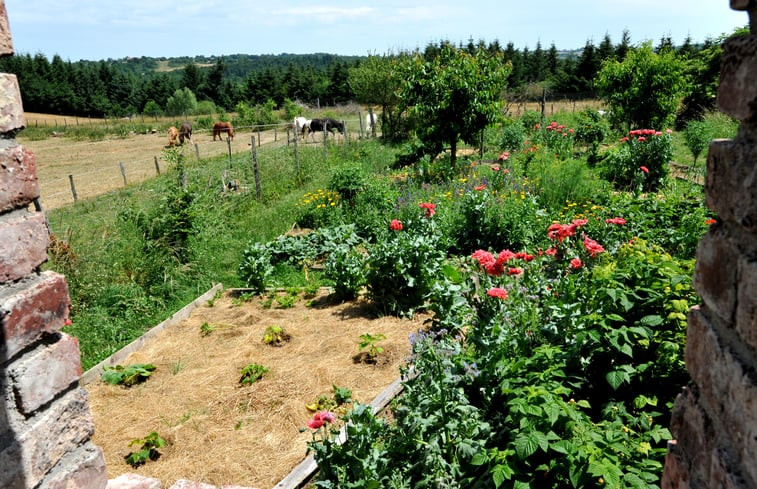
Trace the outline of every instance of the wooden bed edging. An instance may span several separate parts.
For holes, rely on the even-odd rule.
[[[106,366],[113,366],[124,360],[129,354],[140,349],[147,340],[155,336],[167,328],[185,319],[190,316],[191,312],[205,302],[213,298],[217,292],[223,290],[223,285],[219,283],[172,315],[172,316],[150,329],[144,334],[112,355],[88,370],[80,377],[80,386],[86,385],[100,378]]]
[[[299,464],[283,479],[272,488],[274,489],[299,489],[314,475],[318,467],[313,455],[309,455]],[[397,379],[380,393],[370,404],[374,415],[384,409],[403,389],[403,381],[414,378],[417,374],[412,367],[406,376]],[[346,440],[346,426],[342,426],[336,439],[337,444],[343,444]]]

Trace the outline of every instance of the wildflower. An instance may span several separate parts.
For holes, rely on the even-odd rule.
[[[557,249],[553,247],[552,248],[548,248],[544,253],[549,256],[555,256],[557,253]]]
[[[595,257],[596,255],[605,251],[605,250],[598,242],[588,237],[584,237],[584,247],[591,257]]]
[[[649,172],[649,169],[645,166],[640,166],[640,170],[646,174],[650,173]]]
[[[510,267],[508,270],[508,275],[512,276],[513,275],[519,275],[523,273],[523,269],[520,267]]]
[[[396,219],[394,219],[390,222],[389,226],[391,230],[396,231],[400,231],[403,229],[403,225],[401,221]]]
[[[486,292],[488,296],[500,299],[505,299],[509,296],[508,295],[507,291],[503,288],[499,287],[493,287],[489,289]]]
[[[626,221],[624,218],[620,217],[614,217],[616,218],[611,218],[605,219],[606,224],[622,225],[626,225]]]
[[[433,216],[435,212],[436,205],[432,203],[424,203],[426,202],[419,204],[419,208],[425,209],[425,217],[429,218]]]
[[[672,134],[673,131],[672,130],[668,128],[667,130],[666,128],[666,132],[668,135]]]
[[[474,187],[474,190],[479,191],[481,191],[485,189],[486,187],[487,186],[482,184]]]
[[[574,219],[571,223],[578,227],[585,225],[589,222],[588,221],[587,219]]]
[[[717,223],[717,220],[715,219],[709,219],[705,221],[706,226],[707,225],[709,225]]]
[[[72,324],[72,322],[70,318],[66,318],[63,325],[68,326]]]
[[[646,137],[642,136],[641,136],[636,139],[640,142],[642,142],[646,141]]]
[[[573,269],[580,269],[583,265],[582,260],[581,262],[580,258],[574,258],[570,260],[570,267]]]
[[[629,138],[628,137],[624,137],[620,139],[620,142],[625,142],[629,141]]]
[[[498,161],[504,161],[508,159],[510,155],[511,154],[507,151],[505,151],[501,153],[498,158]]]
[[[500,167],[496,165],[494,165],[491,167],[492,171],[499,171],[500,169]]]

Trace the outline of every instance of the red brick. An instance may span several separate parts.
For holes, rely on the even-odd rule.
[[[10,367],[10,375],[13,381],[13,388],[19,407],[24,414],[29,415],[64,391],[68,389],[78,381],[82,372],[78,339],[61,333],[60,340],[50,345],[46,345],[27,355]]]
[[[757,77],[757,36],[753,35],[731,37],[723,43],[723,55],[717,97],[717,104],[721,111],[741,121],[753,120],[757,115],[757,86],[754,82]]]
[[[0,56],[7,56],[13,54],[13,48],[12,39],[9,27],[7,13],[4,1],[0,3]]]
[[[16,208],[27,207],[34,199],[39,197],[39,188],[37,175],[36,156],[22,146],[16,146],[0,150],[0,213]]]
[[[28,212],[24,210],[14,212],[0,221],[0,270],[0,283],[14,281],[24,277],[36,270],[43,263],[47,260],[47,249],[49,242],[49,235],[44,212]]]
[[[715,313],[726,321],[731,322],[735,316],[737,279],[738,262],[740,257],[739,251],[735,246],[726,230],[723,226],[713,226],[700,241],[697,251],[697,257],[693,279],[694,287],[704,301]]]
[[[715,140],[710,143],[707,161],[707,171],[705,184],[706,192],[706,204],[712,210],[723,220],[735,222],[751,233],[757,233],[757,185],[755,181],[757,174],[754,162],[757,161],[757,145],[740,140]]]
[[[728,439],[728,452],[739,461],[741,468],[750,479],[757,481],[757,466],[754,462],[754,458],[757,453],[757,388],[739,361],[730,350],[722,346],[712,325],[698,306],[690,311],[685,358],[687,368],[699,390],[699,402],[711,418],[717,420],[717,429],[723,433],[717,439]]]
[[[0,133],[6,133],[19,130],[25,127],[26,123],[20,92],[16,76],[12,74],[0,74]]]
[[[81,446],[90,440],[94,432],[87,392],[83,389],[76,389],[50,405],[49,409],[29,420],[28,425],[15,428],[16,436],[0,453],[0,466],[5,470],[0,470],[0,488],[17,488],[18,481],[21,476],[27,488],[37,487],[40,482],[65,456],[76,451]]]
[[[162,484],[160,480],[146,477],[137,474],[129,473],[121,475],[114,479],[109,480],[107,484],[107,489],[161,489]]]
[[[45,479],[43,485],[44,489],[106,489],[108,483],[106,466],[102,449],[90,443],[64,458],[53,471]]]
[[[64,276],[51,271],[46,271],[37,276],[33,276],[12,286],[0,287],[0,332],[5,341],[0,343],[0,357],[11,358],[20,351],[36,341],[45,333],[53,333],[59,331],[64,325],[70,305],[69,292]]]

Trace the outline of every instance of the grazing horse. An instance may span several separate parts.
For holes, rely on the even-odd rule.
[[[178,144],[177,141],[179,136],[179,132],[177,128],[175,126],[171,126],[168,130],[168,146],[175,146]]]
[[[222,133],[227,133],[229,138],[233,141],[235,133],[231,123],[229,122],[218,122],[213,125],[212,131],[213,135],[213,141],[215,141],[217,136],[219,140],[222,140]]]
[[[344,125],[342,122],[332,118],[325,118],[323,119],[312,119],[310,123],[310,128],[311,134],[317,131],[328,131],[333,134],[335,129],[340,133],[344,135],[345,131]]]
[[[191,142],[192,129],[192,125],[188,122],[184,122],[179,130],[178,136],[180,145],[184,144],[185,139]]]
[[[376,125],[377,121],[377,114],[373,113],[368,113],[365,118],[366,124],[366,133],[369,137],[373,134],[375,134]]]
[[[293,122],[293,126],[298,135],[305,138],[310,131],[310,126],[311,120],[307,119],[304,117],[299,116],[294,118]]]

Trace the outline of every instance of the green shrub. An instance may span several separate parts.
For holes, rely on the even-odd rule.
[[[366,259],[364,255],[355,249],[343,245],[335,248],[330,252],[325,263],[325,277],[334,282],[334,292],[336,297],[340,300],[350,300],[357,297],[359,291],[365,284],[365,275]]]
[[[607,157],[603,160],[602,169],[602,176],[615,184],[616,188],[638,192],[654,192],[661,188],[665,182],[669,173],[669,164],[672,158],[672,139],[670,134],[664,134],[653,129],[640,129],[630,131],[627,137],[622,138],[623,145],[608,152]]]
[[[347,205],[352,205],[356,195],[364,189],[367,179],[365,173],[360,165],[356,164],[349,164],[334,169],[329,180],[329,189],[339,194],[340,199]]]
[[[239,267],[238,273],[240,278],[245,285],[259,292],[264,292],[269,280],[273,273],[272,254],[269,248],[263,243],[256,242],[248,246],[243,253],[243,259]]]
[[[694,165],[696,165],[699,155],[708,147],[710,142],[713,138],[713,131],[709,123],[702,121],[690,121],[687,125],[683,135],[687,146],[694,157]]]
[[[521,122],[514,120],[507,120],[503,125],[500,137],[499,144],[500,149],[511,151],[517,151],[521,149],[526,138],[526,132]]]

